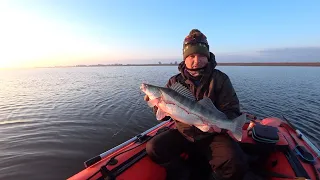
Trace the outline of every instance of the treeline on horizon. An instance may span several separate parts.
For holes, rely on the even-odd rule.
[[[250,62],[246,63],[232,62],[229,62],[225,63],[217,63],[217,66],[320,66],[320,62]],[[104,64],[88,65],[84,65],[68,66],[71,67],[91,67],[110,66],[177,66],[178,64],[177,62],[171,63],[160,63],[160,62],[156,64],[122,64],[118,63],[110,64]],[[61,66],[55,66],[58,67],[63,67]]]
[[[316,67],[320,67],[320,62],[249,62],[245,63],[237,62],[228,62],[224,63],[217,63],[217,66],[303,66]],[[35,67],[38,68],[56,68],[75,67],[94,67],[113,66],[178,66],[178,63],[176,62],[173,63],[167,63],[147,64],[123,64],[119,63],[109,64],[105,64],[85,65],[65,66],[42,67]]]

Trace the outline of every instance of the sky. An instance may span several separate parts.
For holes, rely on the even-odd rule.
[[[218,1],[156,0],[152,1],[142,0],[119,0],[115,1],[103,0],[86,1],[82,0],[23,0],[19,1],[13,0],[0,0],[0,68],[31,67],[63,66],[83,64],[138,63],[149,63],[182,61],[182,41],[192,28],[196,28],[202,31],[208,38],[211,52],[215,53],[218,62],[295,61],[304,61],[320,62],[320,1],[316,0],[304,1],[287,0],[251,1],[236,1],[224,0]]]

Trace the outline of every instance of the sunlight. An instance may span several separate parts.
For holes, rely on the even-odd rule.
[[[0,52],[1,50],[0,59],[0,68],[25,67],[50,66],[59,65],[71,65],[77,58],[81,63],[81,60],[91,58],[103,58],[106,54],[109,48],[105,45],[94,42],[90,38],[79,35],[67,25],[59,24],[49,19],[42,19],[40,17],[17,11],[9,8],[0,8],[0,22],[2,22],[2,27],[0,30]]]

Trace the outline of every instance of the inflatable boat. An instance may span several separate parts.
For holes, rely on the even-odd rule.
[[[257,119],[254,115],[247,114],[248,121],[242,128],[243,134],[242,139],[239,143],[243,150],[250,158],[250,167],[253,167],[253,172],[266,179],[274,180],[305,179],[319,180],[320,172],[320,150],[313,144],[291,123],[284,117],[280,118],[271,117],[263,119]],[[99,179],[136,180],[166,180],[166,170],[162,167],[154,163],[147,155],[145,149],[146,144],[150,139],[158,134],[171,128],[175,128],[175,124],[173,120],[168,120],[161,123],[123,143],[107,151],[84,162],[85,168],[76,174],[68,178],[70,180],[92,180]],[[205,174],[212,173],[208,163],[198,158],[192,158],[182,154],[186,162],[191,160],[194,165],[192,175],[193,179],[205,179]]]

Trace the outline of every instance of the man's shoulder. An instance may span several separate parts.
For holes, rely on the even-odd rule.
[[[176,74],[170,77],[169,80],[170,81],[177,81],[178,78],[179,80],[182,76],[181,73],[177,73],[179,74]]]
[[[177,73],[179,74],[173,75],[173,76],[169,78],[167,85],[168,86],[169,85],[170,86],[175,83],[177,82],[181,82],[183,79],[183,75],[182,77],[181,73]]]
[[[213,79],[218,79],[225,80],[229,78],[227,74],[222,71],[218,69],[213,69],[212,78]]]

